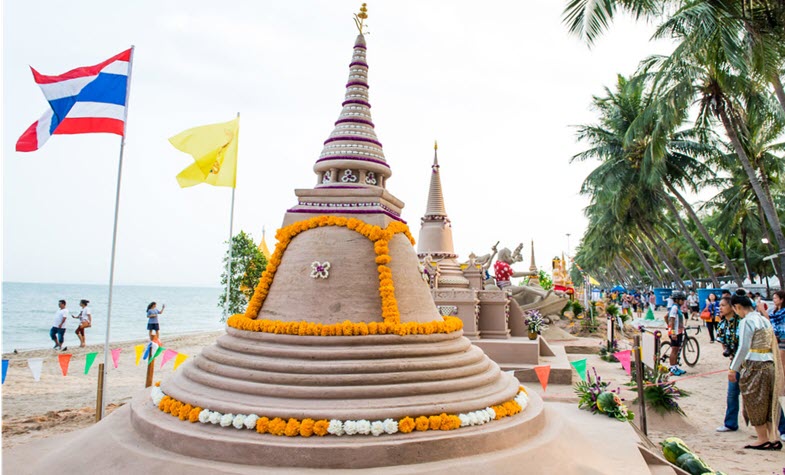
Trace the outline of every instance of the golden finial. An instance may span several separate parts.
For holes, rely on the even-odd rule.
[[[360,9],[359,13],[354,14],[354,20],[358,29],[360,34],[363,35],[364,33],[363,29],[364,27],[364,20],[368,18],[366,4],[367,3],[363,3]]]
[[[434,150],[437,150],[438,149],[438,145],[436,139],[434,142]]]

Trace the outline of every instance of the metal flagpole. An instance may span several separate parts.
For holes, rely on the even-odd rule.
[[[228,316],[229,310],[229,299],[231,284],[231,271],[232,249],[232,242],[233,220],[235,196],[235,187],[232,188],[230,219],[229,234],[229,254],[227,262],[227,282],[225,304],[224,313],[227,318]]]
[[[109,352],[110,330],[112,303],[113,281],[114,275],[119,206],[124,149],[126,138],[128,109],[129,105],[131,79],[135,46],[131,45],[131,54],[130,54],[123,123],[123,134],[121,139],[116,188],[116,193],[111,253],[108,298],[106,331],[104,349],[103,377],[101,381],[102,404],[100,410],[101,419],[104,417],[106,402],[108,400],[106,384],[109,367]]]
[[[236,183],[237,161],[235,164],[235,182],[232,188],[230,211],[229,240],[229,253],[227,263],[227,282],[225,303],[224,312],[225,317],[229,317],[229,300],[231,285],[231,272],[232,250],[233,220],[235,197]],[[239,146],[239,130],[238,129],[237,145]],[[237,118],[239,119],[241,113],[237,112]],[[239,153],[239,147],[238,148],[238,155]]]

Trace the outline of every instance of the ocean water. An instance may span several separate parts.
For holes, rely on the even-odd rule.
[[[47,284],[2,282],[2,353],[25,349],[51,348],[53,344],[48,336],[60,298],[66,300],[69,313],[76,316],[80,312],[79,300],[89,299],[93,320],[92,327],[86,329],[87,345],[104,343],[106,328],[108,285],[68,284]],[[224,328],[218,303],[221,288],[186,287],[134,286],[114,285],[113,292],[110,341],[116,342],[147,338],[146,306],[153,301],[157,302],[159,310],[164,302],[167,308],[159,318],[162,336],[192,332],[220,330]],[[78,319],[69,318],[66,324],[65,346],[79,346],[79,341],[74,332],[78,325]]]

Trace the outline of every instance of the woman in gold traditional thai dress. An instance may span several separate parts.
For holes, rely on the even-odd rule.
[[[729,370],[728,379],[734,383],[736,379],[736,371],[740,372],[739,383],[743,400],[743,413],[746,423],[754,426],[757,437],[756,444],[745,445],[745,449],[766,450],[781,450],[782,442],[778,440],[776,429],[780,411],[777,397],[782,394],[783,379],[776,339],[770,322],[754,309],[752,301],[744,294],[737,292],[731,299],[734,309],[741,319],[739,326],[739,337],[738,350]]]

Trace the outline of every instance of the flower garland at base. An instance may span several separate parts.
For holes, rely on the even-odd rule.
[[[256,319],[249,318],[243,314],[236,314],[228,318],[227,325],[238,330],[302,336],[355,336],[378,335],[424,335],[446,333],[451,333],[462,329],[463,324],[459,318],[451,316],[443,317],[443,321],[394,323],[376,322],[357,322],[345,321],[341,323],[326,324],[303,321],[295,322],[287,322],[278,320]]]
[[[251,319],[257,317],[272,284],[275,273],[280,265],[284,252],[293,238],[302,232],[319,227],[330,226],[344,227],[362,235],[374,243],[374,247],[379,281],[379,294],[381,299],[382,317],[385,323],[392,324],[400,323],[400,315],[394,293],[394,288],[391,269],[388,265],[392,259],[389,253],[389,243],[395,234],[403,233],[413,246],[415,241],[406,225],[400,222],[393,222],[383,229],[378,226],[368,224],[358,219],[332,216],[318,216],[291,224],[278,230],[276,236],[278,243],[257,286],[246,310],[245,316]]]
[[[515,398],[498,405],[475,411],[456,415],[444,413],[430,416],[406,417],[396,420],[390,418],[376,421],[360,420],[295,419],[259,417],[255,414],[225,414],[185,403],[166,395],[160,388],[159,383],[152,388],[151,395],[152,402],[162,411],[182,420],[197,423],[219,425],[223,427],[232,427],[239,430],[255,430],[259,433],[291,437],[300,436],[304,437],[319,436],[367,435],[378,436],[383,434],[408,433],[415,431],[442,430],[454,430],[464,427],[481,425],[520,413],[528,404],[528,395],[525,388],[521,386]]]

